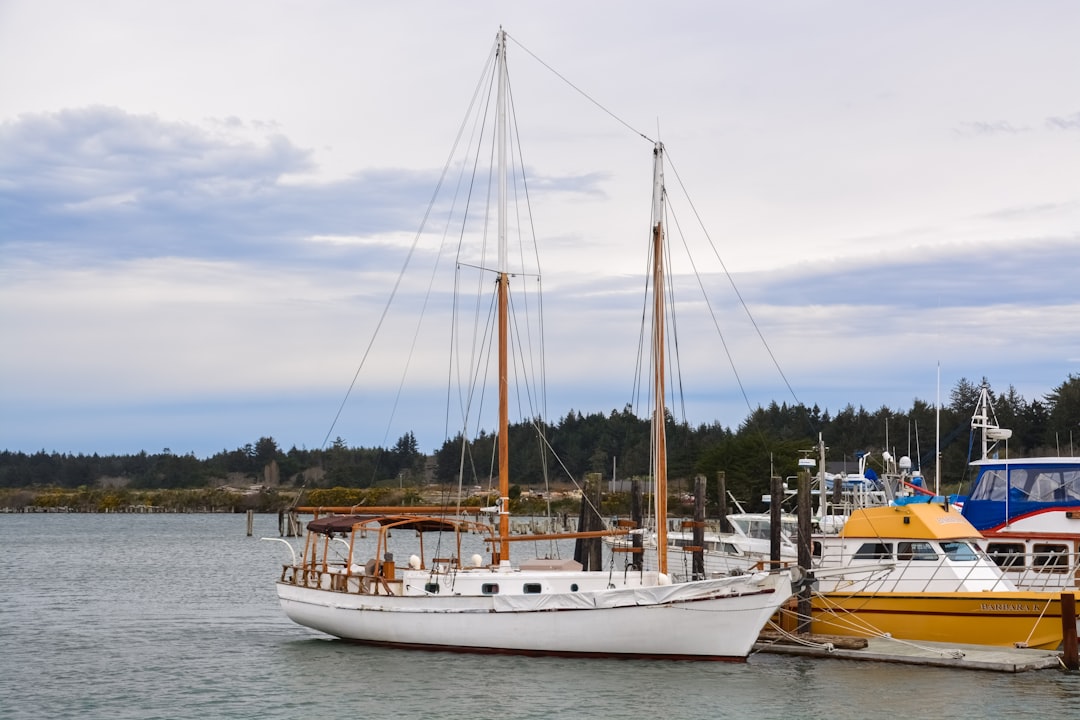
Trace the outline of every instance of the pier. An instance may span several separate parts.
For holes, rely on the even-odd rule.
[[[1050,669],[1065,669],[1061,651],[957,644],[901,640],[890,638],[861,638],[812,635],[796,635],[765,630],[754,647],[754,652],[797,655],[809,657],[896,663],[902,664],[1014,673]]]

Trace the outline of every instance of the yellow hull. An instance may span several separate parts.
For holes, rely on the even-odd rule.
[[[895,638],[918,641],[1057,649],[1063,640],[1060,594],[1055,592],[968,592],[932,594],[908,593],[827,593],[812,597],[811,632],[819,634],[868,637],[886,633]]]

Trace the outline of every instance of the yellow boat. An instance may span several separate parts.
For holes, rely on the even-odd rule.
[[[1059,593],[1019,591],[1015,592],[965,593],[839,593],[817,594],[812,598],[811,633],[867,637],[886,635],[896,638],[917,641],[1057,649],[1063,638]]]
[[[977,544],[980,534],[960,513],[938,504],[922,503],[855,510],[838,535],[813,537],[814,571],[817,585],[811,601],[811,633],[866,637],[886,635],[907,640],[1056,649],[1063,640],[1060,592],[1019,591]]]

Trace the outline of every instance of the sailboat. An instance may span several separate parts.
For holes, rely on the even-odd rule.
[[[302,554],[284,565],[275,587],[284,612],[296,623],[339,638],[369,645],[435,650],[567,656],[710,660],[745,660],[765,623],[792,594],[792,571],[758,572],[741,576],[673,583],[666,566],[666,445],[664,425],[663,145],[654,144],[652,256],[653,308],[653,461],[660,553],[659,568],[647,571],[630,564],[620,569],[586,570],[576,561],[541,558],[511,563],[510,543],[535,537],[510,536],[510,524],[507,359],[510,273],[506,264],[506,104],[509,91],[506,66],[506,32],[499,30],[494,54],[497,89],[499,192],[499,266],[496,272],[498,355],[498,529],[440,511],[425,515],[393,513],[328,514],[311,521]],[[477,553],[464,561],[468,538],[478,532],[485,538],[490,552],[486,558]],[[414,551],[400,568],[390,543],[408,539]],[[428,557],[431,534],[437,534],[440,557]],[[370,558],[363,549],[375,537],[375,551]]]

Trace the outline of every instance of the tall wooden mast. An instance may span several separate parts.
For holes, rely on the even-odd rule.
[[[508,431],[509,423],[508,400],[508,336],[509,330],[508,313],[507,230],[507,111],[506,33],[500,28],[498,36],[497,61],[498,75],[497,104],[498,184],[498,271],[497,294],[498,330],[498,384],[499,406],[498,456],[499,468],[499,561],[509,561],[509,452]]]
[[[663,256],[664,237],[663,228],[664,205],[663,146],[658,141],[654,147],[653,248],[653,331],[652,336],[654,407],[654,415],[652,420],[653,470],[656,504],[658,571],[667,574],[667,481],[665,403],[665,361],[664,342],[665,328]]]

